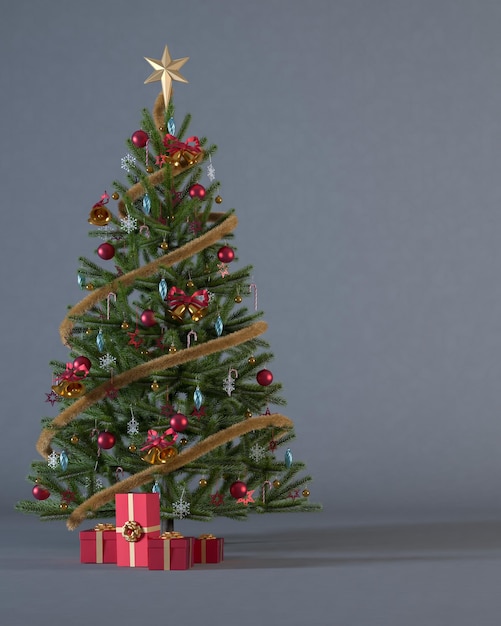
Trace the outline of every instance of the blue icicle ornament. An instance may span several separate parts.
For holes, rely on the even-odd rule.
[[[194,402],[197,409],[199,411],[203,403],[204,398],[199,386],[200,385],[197,385],[194,394]]]
[[[151,210],[151,200],[148,194],[145,194],[142,201],[143,211],[146,215],[149,215]]]
[[[63,450],[62,450],[59,456],[59,462],[62,469],[64,471],[67,469],[69,460],[68,457],[67,453]]]
[[[104,352],[105,343],[104,336],[101,328],[99,331],[96,338],[96,344],[100,352]]]
[[[285,453],[285,465],[288,470],[291,466],[293,461],[293,456],[290,448],[287,448],[286,452]]]
[[[166,297],[168,292],[168,286],[166,281],[163,277],[159,282],[158,288],[160,296],[161,296],[162,300],[165,300]]]
[[[224,327],[222,319],[220,315],[219,314],[214,325],[215,327],[216,333],[218,337],[221,336],[222,332]]]

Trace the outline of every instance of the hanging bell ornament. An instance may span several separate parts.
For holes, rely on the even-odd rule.
[[[101,204],[97,203],[91,210],[89,215],[88,222],[93,225],[100,226],[104,226],[110,221],[111,217],[111,213],[106,207]]]
[[[141,457],[143,461],[153,465],[162,464],[167,463],[169,459],[177,455],[177,450],[174,448],[169,446],[169,447],[162,449],[157,448],[159,447],[154,447],[149,450],[148,451],[145,456]]]
[[[64,380],[62,381],[56,385],[52,385],[51,387],[52,391],[59,395],[63,397],[67,397],[65,395],[65,390],[68,383],[68,381]]]

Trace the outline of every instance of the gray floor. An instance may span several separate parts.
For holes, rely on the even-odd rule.
[[[187,626],[198,624],[246,625],[407,626],[499,626],[501,619],[501,523],[438,524],[344,528],[335,528],[323,514],[286,520],[281,516],[244,523],[217,523],[224,528],[226,559],[221,565],[203,566],[184,572],[155,572],[118,568],[112,565],[80,565],[79,560],[78,533],[68,533],[60,523],[44,523],[20,516],[4,517],[0,536],[1,574],[0,597],[3,623],[16,626],[29,623],[41,626],[48,624],[172,624]],[[213,530],[204,526],[189,524],[180,530],[188,535]]]

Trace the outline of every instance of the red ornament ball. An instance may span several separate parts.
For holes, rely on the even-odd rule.
[[[273,381],[273,376],[272,372],[266,369],[262,369],[257,373],[256,378],[257,382],[262,386],[266,386],[270,385]]]
[[[99,448],[104,449],[110,449],[114,446],[116,442],[116,438],[114,434],[110,432],[106,431],[101,431],[98,436],[97,441]]]
[[[91,362],[89,358],[84,356],[80,356],[76,358],[75,358],[73,362],[73,368],[76,369],[81,368],[82,373],[84,371],[84,367],[87,371],[91,369]]]
[[[235,256],[234,250],[230,247],[228,246],[224,246],[219,249],[219,250],[217,254],[219,260],[224,263],[229,263],[233,261]]]
[[[141,315],[141,320],[142,324],[148,327],[154,326],[157,323],[155,317],[154,311],[150,309],[146,309]]]
[[[107,242],[105,242],[98,247],[97,252],[100,257],[104,260],[109,260],[113,258],[115,254],[115,249],[113,245]]]
[[[147,133],[145,131],[141,130],[137,130],[132,134],[131,138],[132,142],[136,147],[141,148],[145,147],[148,141],[149,137]]]
[[[173,415],[170,421],[170,426],[177,432],[183,432],[187,428],[188,424],[188,420],[186,416],[180,413],[176,413],[178,414]]]
[[[191,198],[198,198],[202,199],[205,197],[206,191],[204,187],[200,184],[193,184],[189,189],[189,194]]]
[[[230,493],[233,498],[237,499],[245,497],[247,493],[247,486],[244,482],[240,481],[235,481],[230,487]]]
[[[50,491],[47,489],[37,484],[33,487],[32,492],[33,496],[38,500],[43,500],[47,499],[50,495]]]

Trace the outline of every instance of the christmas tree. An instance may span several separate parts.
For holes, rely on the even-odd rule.
[[[249,513],[312,511],[321,508],[309,502],[309,476],[301,475],[305,465],[294,458],[290,444],[294,436],[292,420],[269,407],[285,404],[269,366],[273,355],[262,336],[267,327],[258,308],[256,284],[252,282],[250,266],[238,267],[235,247],[231,245],[237,221],[234,211],[216,212],[222,200],[212,161],[216,148],[205,139],[187,135],[189,115],[177,126],[171,94],[173,80],[187,82],[179,70],[188,58],[172,60],[166,46],[161,60],[146,59],[155,70],[145,82],[161,81],[162,89],[151,112],[143,111],[141,128],[132,134],[122,165],[128,183],[115,182],[112,198],[105,192],[89,211],[90,236],[100,238],[96,259],[79,258],[78,282],[86,297],[70,308],[60,327],[61,339],[71,352],[67,363],[52,360],[53,384],[46,401],[61,408],[57,418],[44,417],[37,449],[43,459],[32,462],[33,499],[17,503],[18,510],[39,515],[43,519],[66,519],[71,530],[87,518],[115,517],[114,495],[135,490],[159,492],[162,518],[170,529],[175,518],[207,521],[218,515],[242,520]],[[111,199],[118,202],[114,213],[109,207]]]

